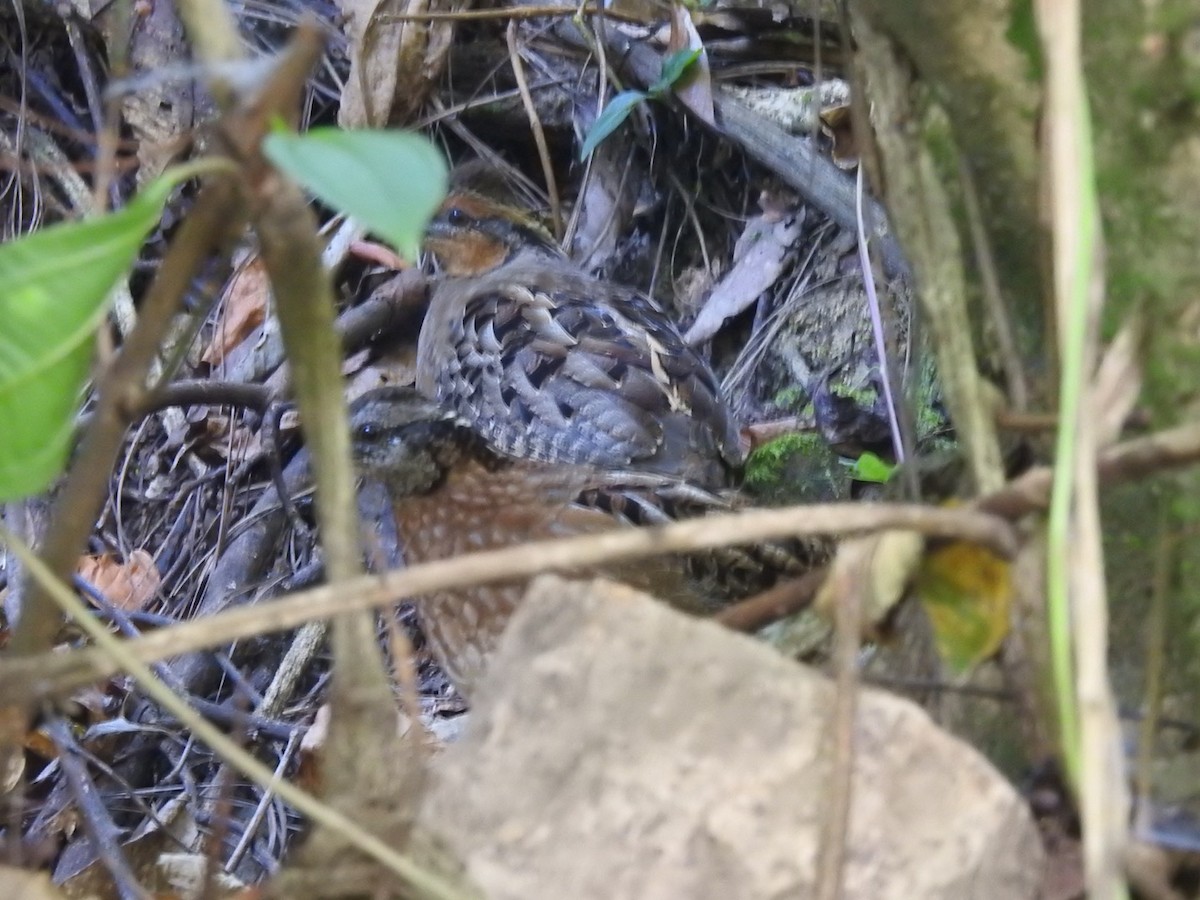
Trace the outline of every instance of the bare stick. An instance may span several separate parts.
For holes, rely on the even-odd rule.
[[[183,726],[204,742],[219,756],[269,792],[273,791],[286,802],[318,824],[353,842],[357,848],[401,877],[421,897],[464,900],[475,895],[429,871],[372,834],[343,814],[324,804],[275,773],[196,712],[142,662],[128,652],[132,644],[118,640],[87,609],[70,588],[56,578],[25,544],[12,540],[7,531],[0,531],[0,536],[21,559],[32,577],[63,611],[72,616],[81,628],[108,654],[121,661],[121,667],[134,676],[144,693],[177,718]]]
[[[542,168],[550,205],[551,218],[556,239],[561,240],[563,236],[563,225],[561,207],[558,190],[544,130],[531,95],[517,43],[517,24],[514,20],[509,22],[506,32],[506,38],[511,64],[523,104],[527,114]]]
[[[112,876],[115,889],[122,899],[148,900],[150,894],[140,884],[121,846],[120,831],[112,819],[83,760],[78,754],[78,747],[69,725],[63,718],[55,716],[48,721],[46,727],[59,752],[58,761],[66,777],[85,828],[95,851]]]
[[[1010,557],[1018,544],[1011,528],[1002,518],[963,509],[937,509],[916,504],[820,504],[769,510],[752,510],[644,529],[620,529],[608,533],[527,544],[431,562],[379,576],[360,577],[279,600],[231,610],[122,643],[130,657],[144,663],[259,634],[290,629],[310,621],[389,605],[399,598],[493,582],[527,578],[542,572],[576,570],[620,559],[642,558],[796,535],[853,534],[882,529],[913,529],[930,536],[974,541]],[[33,700],[115,674],[123,667],[96,649],[0,661],[0,703]]]
[[[542,554],[570,555],[570,544],[598,547],[593,536],[533,545],[526,545],[422,565],[378,579],[373,577],[354,580],[336,591],[324,587],[280,601],[226,612],[129,641],[127,646],[136,659],[147,662],[265,632],[290,629],[348,607],[369,608],[389,605],[395,598],[440,589],[524,577],[554,568],[554,560],[544,561]],[[118,673],[121,667],[97,649],[0,660],[0,702],[38,701]],[[1115,483],[1200,462],[1200,424],[1189,424],[1110,447],[1100,453],[1099,474],[1102,482]],[[604,562],[624,556],[644,555],[753,541],[765,535],[749,533],[739,524],[745,516],[759,513],[705,518],[702,522],[728,530],[710,543],[646,549],[644,532],[625,532],[606,536],[619,541],[617,553],[607,544],[584,560],[569,559],[559,568]],[[1015,519],[1045,508],[1051,480],[1050,469],[1039,466],[974,505],[976,510]],[[807,524],[827,524],[810,518],[809,511],[845,508],[827,506],[792,509],[796,521],[768,535],[834,533],[838,528],[804,530]],[[697,525],[692,522],[669,526],[677,536]],[[964,511],[940,510],[941,515]],[[875,527],[885,527],[889,524],[878,520]],[[881,509],[858,504],[858,509]],[[787,514],[789,510],[777,510],[770,513]],[[881,507],[895,511],[905,507]]]

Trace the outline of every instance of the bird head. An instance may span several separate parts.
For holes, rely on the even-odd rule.
[[[355,400],[350,407],[351,443],[355,463],[362,474],[384,482],[394,498],[424,494],[440,482],[463,440],[473,440],[471,432],[451,413],[426,399],[412,387],[388,386],[369,391]]]
[[[475,189],[465,187],[452,190],[428,226],[425,238],[425,247],[435,255],[446,272],[453,276],[476,276],[492,270],[522,254],[530,253],[561,257],[562,253],[550,232],[528,211]]]

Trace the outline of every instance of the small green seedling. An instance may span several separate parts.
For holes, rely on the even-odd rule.
[[[702,53],[702,49],[684,49],[674,53],[665,59],[660,77],[647,91],[631,90],[622,91],[612,98],[593,124],[584,141],[581,150],[581,160],[586,160],[599,144],[619,127],[639,103],[663,98],[684,75]]]

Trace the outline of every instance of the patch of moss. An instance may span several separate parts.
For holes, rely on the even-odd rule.
[[[772,399],[772,403],[780,409],[792,409],[798,406],[805,393],[799,386],[790,386],[781,389],[776,393]]]
[[[788,458],[795,454],[812,453],[820,447],[820,439],[814,434],[799,433],[780,436],[755,449],[748,458],[745,469],[745,483],[750,486],[768,486],[778,482],[783,465]]]
[[[931,352],[922,352],[917,375],[917,384],[914,392],[915,422],[919,439],[945,429],[947,424],[944,412],[941,408],[941,389],[934,356]]]
[[[840,497],[844,492],[846,475],[836,456],[817,434],[799,433],[779,437],[755,449],[746,463],[744,486],[759,502],[767,504],[822,501]]]
[[[879,392],[873,387],[865,387],[857,388],[841,383],[834,383],[830,385],[830,392],[836,396],[852,400],[857,405],[863,408],[870,408],[878,398]]]

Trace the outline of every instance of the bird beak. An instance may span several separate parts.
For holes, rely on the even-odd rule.
[[[425,231],[425,236],[426,240],[445,240],[453,237],[453,230],[448,223],[439,218],[434,218],[428,225]]]

